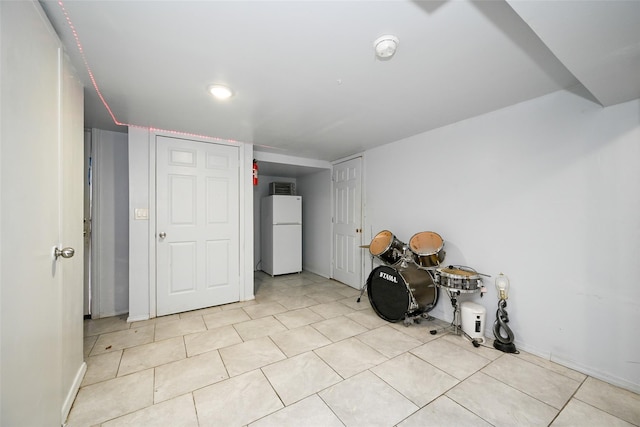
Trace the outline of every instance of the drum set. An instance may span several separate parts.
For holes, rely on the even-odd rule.
[[[456,332],[460,331],[460,312],[456,298],[461,294],[482,291],[482,276],[486,276],[468,267],[460,266],[440,267],[445,258],[444,241],[440,235],[431,231],[425,231],[414,234],[410,240],[408,245],[401,241],[389,230],[383,230],[374,237],[369,245],[361,246],[369,249],[372,261],[372,270],[365,284],[361,289],[359,301],[366,290],[372,307],[379,317],[390,322],[403,321],[406,326],[419,322],[423,319],[434,319],[427,314],[438,304],[439,288],[447,292],[454,311],[454,319],[451,325],[455,328]],[[373,269],[374,257],[384,264]]]

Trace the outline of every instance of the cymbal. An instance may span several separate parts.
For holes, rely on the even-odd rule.
[[[361,248],[370,248],[370,245],[360,245],[362,246],[358,246]]]

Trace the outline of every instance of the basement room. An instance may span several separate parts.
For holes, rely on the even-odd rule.
[[[115,426],[372,426],[389,427],[436,426],[640,426],[640,345],[633,332],[640,323],[640,90],[640,0],[387,0],[193,1],[26,0],[0,2],[0,426]]]

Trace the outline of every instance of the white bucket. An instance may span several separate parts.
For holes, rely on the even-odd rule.
[[[471,339],[475,339],[483,343],[485,340],[484,335],[486,316],[486,309],[480,304],[465,301],[461,303],[461,325],[462,329]]]

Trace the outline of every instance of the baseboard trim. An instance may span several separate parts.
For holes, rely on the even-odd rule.
[[[143,315],[130,316],[127,318],[127,322],[130,323],[140,321],[149,320],[150,318],[151,317],[147,314],[143,314]]]
[[[606,372],[601,371],[593,367],[587,366],[565,357],[561,355],[551,355],[550,361],[567,367],[615,386],[628,390],[634,393],[640,393],[640,383],[631,381],[625,378],[621,378]]]
[[[67,418],[69,414],[83,379],[85,375],[87,370],[87,365],[84,361],[80,366],[77,372],[73,382],[66,396],[61,409],[61,415],[62,425],[66,425]]]

